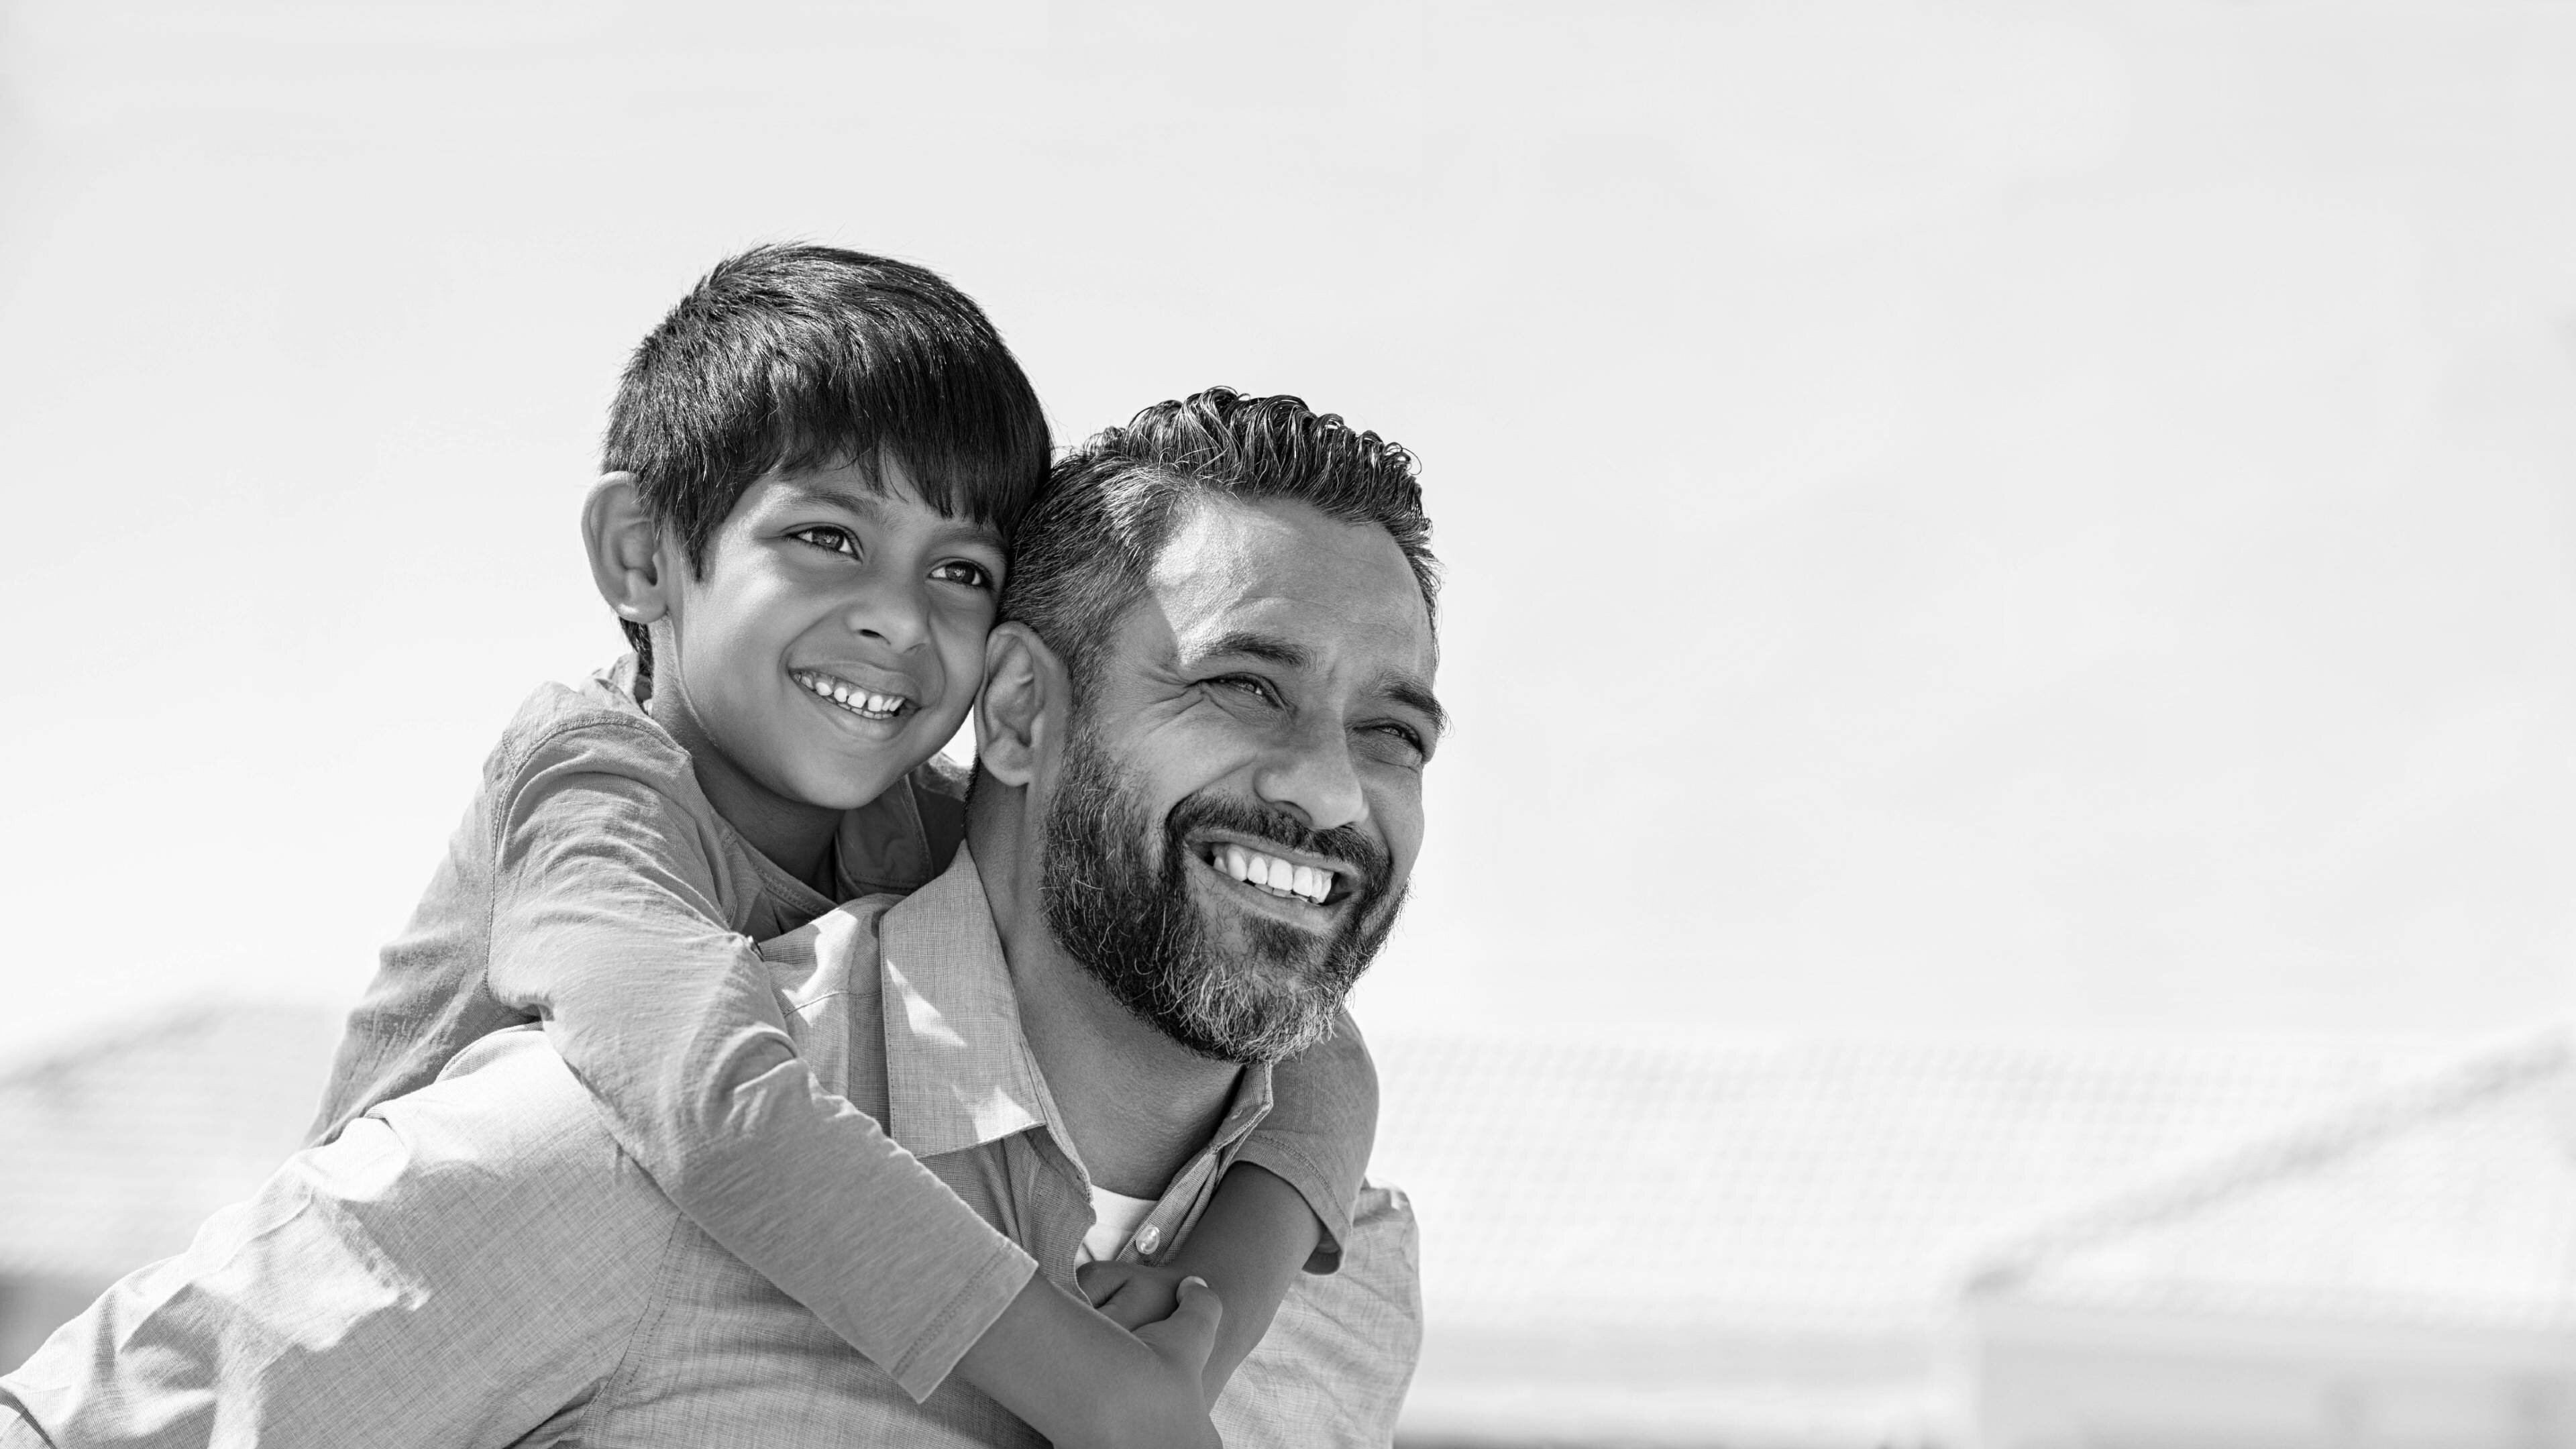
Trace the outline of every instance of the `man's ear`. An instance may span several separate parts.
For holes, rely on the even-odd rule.
[[[1029,786],[1051,764],[1069,701],[1069,679],[1059,658],[1031,629],[1013,620],[996,626],[986,640],[984,677],[975,710],[978,764],[1002,785]]]
[[[582,521],[585,546],[599,593],[621,619],[636,624],[652,624],[669,612],[668,573],[660,553],[660,532],[641,498],[633,473],[611,472],[596,480],[584,503]]]

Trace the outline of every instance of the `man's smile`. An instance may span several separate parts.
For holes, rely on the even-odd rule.
[[[1223,883],[1219,888],[1224,894],[1260,904],[1266,914],[1283,915],[1310,929],[1321,929],[1351,901],[1359,872],[1347,863],[1307,855],[1249,837],[1210,834],[1191,842],[1189,853]]]

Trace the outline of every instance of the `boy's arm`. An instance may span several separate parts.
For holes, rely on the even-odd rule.
[[[1226,1172],[1209,1204],[1170,1262],[1170,1269],[1208,1281],[1225,1307],[1201,1380],[1205,1401],[1212,1407],[1237,1366],[1260,1341],[1301,1267],[1309,1261],[1321,1238],[1321,1224],[1301,1194],[1280,1177],[1256,1165],[1240,1161]]]
[[[1273,1108],[1244,1143],[1236,1161],[1261,1166],[1297,1190],[1320,1225],[1321,1235],[1303,1266],[1310,1272],[1329,1273],[1336,1269],[1373,1146],[1380,1100],[1375,1065],[1353,1020],[1345,1010],[1337,1014],[1333,1033],[1323,1042],[1272,1067]]]
[[[1087,1438],[1098,1417],[1049,1424],[1055,1400],[1038,1398],[1035,1426],[1061,1443],[1195,1443],[1135,1430],[1170,1419],[1169,1346],[1140,1340],[1095,1314],[1048,1312],[1064,1295],[1036,1277],[1034,1259],[980,1217],[869,1117],[821,1084],[790,1038],[768,970],[750,941],[730,929],[716,897],[716,848],[697,819],[656,783],[650,735],[597,727],[549,738],[521,770],[496,842],[489,985],[496,997],[544,1016],[549,1042],[592,1095],[610,1132],[686,1217],[888,1372],[916,1400],[926,1397],[989,1329],[1046,1346],[1045,1353],[993,1358],[1003,1373],[1024,1360],[1070,1364],[1121,1419],[1117,1438]],[[970,1373],[970,1381],[1010,1404],[1014,1385]]]
[[[1356,1027],[1346,1012],[1338,1016],[1332,1038],[1273,1068],[1274,1108],[1243,1146],[1194,1228],[1168,1261],[1171,1268],[1207,1279],[1226,1307],[1205,1376],[1206,1399],[1212,1404],[1235,1368],[1261,1339],[1300,1268],[1328,1272],[1337,1266],[1374,1137],[1378,1099],[1375,1069]]]
[[[1223,1380],[1205,1388],[1208,1362],[1225,1314],[1220,1298],[1205,1280],[1191,1277],[1177,1285],[1177,1302],[1167,1316],[1135,1328],[1131,1334],[1038,1274],[960,1361],[957,1372],[1044,1434],[1057,1449],[1078,1445],[1125,1449],[1146,1445],[1181,1445],[1223,1449],[1206,1411]],[[1156,1391],[1147,1395],[1124,1391],[1097,1366],[1112,1359],[1127,1359],[1120,1366],[1131,1382],[1150,1382]],[[1103,1356],[1071,1351],[1073,1345],[1088,1343],[1104,1329],[1126,1342],[1118,1354]]]

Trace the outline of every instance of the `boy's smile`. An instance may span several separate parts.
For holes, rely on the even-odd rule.
[[[791,677],[810,692],[863,719],[874,721],[892,720],[903,711],[917,706],[900,692],[878,692],[835,674],[818,670],[791,670]]]
[[[1004,561],[996,532],[969,519],[944,517],[921,501],[903,464],[887,457],[872,472],[851,464],[787,476],[767,475],[747,489],[708,543],[703,569],[693,574],[673,544],[665,567],[676,571],[668,617],[655,627],[656,681],[648,708],[691,752],[700,782],[721,814],[776,863],[809,879],[817,874],[841,813],[872,801],[954,736],[981,680],[983,642],[994,621]]]

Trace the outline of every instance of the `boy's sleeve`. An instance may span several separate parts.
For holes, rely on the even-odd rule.
[[[611,722],[562,731],[539,742],[521,768],[497,830],[488,986],[499,999],[541,1016],[555,1050],[596,1100],[608,1131],[684,1215],[889,1373],[916,1401],[928,1395],[1035,1272],[1034,1259],[980,1217],[869,1117],[823,1085],[792,1043],[768,972],[750,940],[730,929],[715,885],[722,856],[706,827],[673,796],[688,762],[642,726]]]
[[[1235,1160],[1252,1162],[1284,1178],[1307,1202],[1322,1226],[1322,1238],[1305,1268],[1314,1274],[1335,1272],[1351,1230],[1352,1212],[1372,1150],[1378,1107],[1378,1087],[1374,1064],[1354,1023],[1346,1011],[1338,1013],[1332,1037],[1273,1068],[1274,1107],[1244,1144]]]

